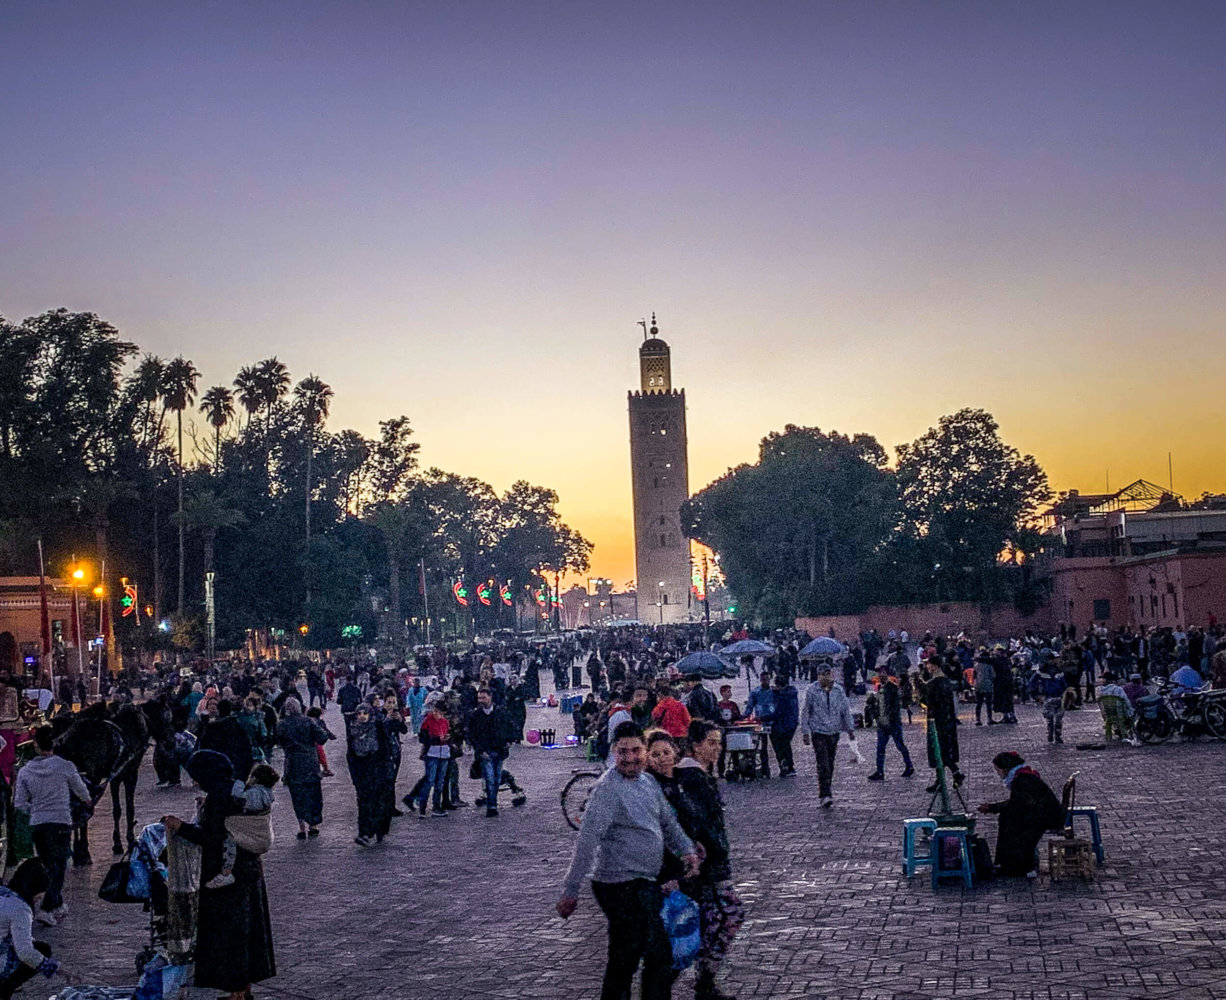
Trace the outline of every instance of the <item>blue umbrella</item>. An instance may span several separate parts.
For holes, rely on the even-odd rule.
[[[730,673],[734,675],[739,672],[715,654],[708,651],[698,651],[687,654],[674,665],[682,676],[697,673],[707,678],[720,678]]]
[[[837,656],[847,653],[847,647],[833,638],[826,636],[822,636],[815,639],[804,647],[798,655],[805,656]]]
[[[772,656],[776,654],[776,648],[769,644],[755,639],[742,639],[720,649],[720,655],[737,655]]]

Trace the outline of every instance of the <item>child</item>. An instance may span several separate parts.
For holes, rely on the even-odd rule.
[[[323,719],[323,713],[321,708],[316,705],[307,710],[307,716],[315,720],[326,735],[325,741],[335,739],[335,735],[331,733]],[[320,743],[316,747],[317,755],[321,770],[321,777],[331,777],[335,775],[330,768],[324,744]]]
[[[266,853],[272,841],[270,814],[274,799],[272,789],[280,778],[277,772],[266,763],[257,763],[253,768],[246,784],[235,781],[232,793],[234,799],[242,805],[242,814],[226,817],[227,835],[223,845],[222,869],[219,874],[205,884],[205,888],[218,889],[234,883],[233,869],[239,845],[256,854]]]

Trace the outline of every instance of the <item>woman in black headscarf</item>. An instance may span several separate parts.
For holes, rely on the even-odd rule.
[[[274,977],[276,972],[267,896],[260,856],[246,851],[239,846],[233,869],[234,883],[215,889],[203,888],[200,893],[195,961],[195,986],[226,991],[231,1000],[242,1000],[250,996],[250,984]],[[195,823],[187,823],[174,816],[162,817],[168,833],[176,835],[202,847],[201,883],[206,883],[221,872],[227,816],[240,811],[233,798],[233,770],[229,759],[218,752],[205,750],[194,753],[187,763],[188,774],[207,793]]]
[[[1025,765],[1024,759],[1014,751],[1005,751],[994,756],[993,765],[1004,786],[1009,790],[1009,799],[1000,802],[979,804],[978,812],[998,814],[999,820],[995,865],[997,875],[1004,877],[1035,877],[1038,867],[1037,848],[1043,834],[1064,824],[1064,811],[1060,801],[1036,771]]]

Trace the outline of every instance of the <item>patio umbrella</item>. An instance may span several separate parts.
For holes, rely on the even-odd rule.
[[[837,656],[847,653],[847,647],[833,638],[826,636],[822,636],[815,639],[804,647],[800,652],[799,656]]]
[[[687,654],[674,665],[682,677],[696,672],[709,679],[719,678],[725,676],[735,676],[739,671],[715,654],[708,651],[698,651]]]
[[[769,644],[755,639],[742,639],[722,648],[719,653],[726,656],[733,655],[771,656],[776,654],[776,648]]]

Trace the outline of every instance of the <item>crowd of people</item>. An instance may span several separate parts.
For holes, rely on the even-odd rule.
[[[609,960],[603,996],[623,998],[638,965],[644,966],[643,997],[669,996],[673,977],[658,906],[663,893],[678,887],[700,907],[701,944],[696,981],[697,1000],[724,998],[715,977],[745,915],[734,886],[720,779],[735,777],[725,734],[747,724],[755,734],[754,777],[795,777],[795,736],[814,753],[819,806],[833,808],[835,762],[842,740],[876,729],[875,760],[868,781],[887,781],[887,753],[895,747],[906,779],[917,771],[903,723],[922,709],[936,735],[924,744],[935,793],[945,772],[961,786],[958,707],[973,708],[974,725],[1014,725],[1018,704],[1038,703],[1052,744],[1062,743],[1064,714],[1101,698],[1134,706],[1159,678],[1192,690],[1205,681],[1226,689],[1226,642],[1214,627],[1144,633],[1098,629],[978,645],[966,638],[865,633],[849,641],[845,656],[802,658],[806,635],[785,631],[771,634],[774,655],[728,662],[751,683],[743,703],[726,680],[677,673],[677,661],[703,646],[701,630],[686,627],[594,631],[547,644],[510,643],[462,652],[423,648],[412,661],[381,668],[368,664],[226,661],[136,672],[106,692],[107,702],[83,710],[139,716],[149,735],[158,785],[174,787],[187,775],[205,794],[193,818],[163,817],[168,832],[202,848],[196,982],[239,998],[276,971],[261,857],[272,837],[268,819],[277,790],[284,787],[302,841],[318,837],[324,820],[322,786],[342,750],[357,803],[356,845],[371,849],[391,836],[397,817],[444,818],[469,805],[461,796],[463,768],[479,789],[473,801],[492,820],[505,799],[522,806],[527,795],[507,765],[512,747],[524,741],[528,705],[541,699],[541,676],[552,674],[554,694],[589,688],[572,717],[575,737],[609,765],[590,799],[557,912],[573,913],[581,882],[591,872],[595,899],[609,920]],[[0,971],[0,1000],[36,971],[54,973],[55,962],[26,940],[32,922],[52,925],[68,916],[62,896],[73,799],[88,801],[91,795],[73,766],[58,756],[51,727],[33,731],[36,756],[19,770],[14,805],[28,815],[37,859],[26,863],[0,893],[0,932],[8,920],[9,962]],[[1001,818],[996,863],[1001,875],[1034,874],[1034,847],[1054,812],[1052,790],[1011,750],[992,760],[1010,798],[979,807]],[[420,758],[397,799],[406,743]],[[69,704],[53,698],[45,714],[53,721],[69,712]],[[333,733],[323,715],[335,702],[344,727]],[[69,702],[83,693],[64,688]]]

